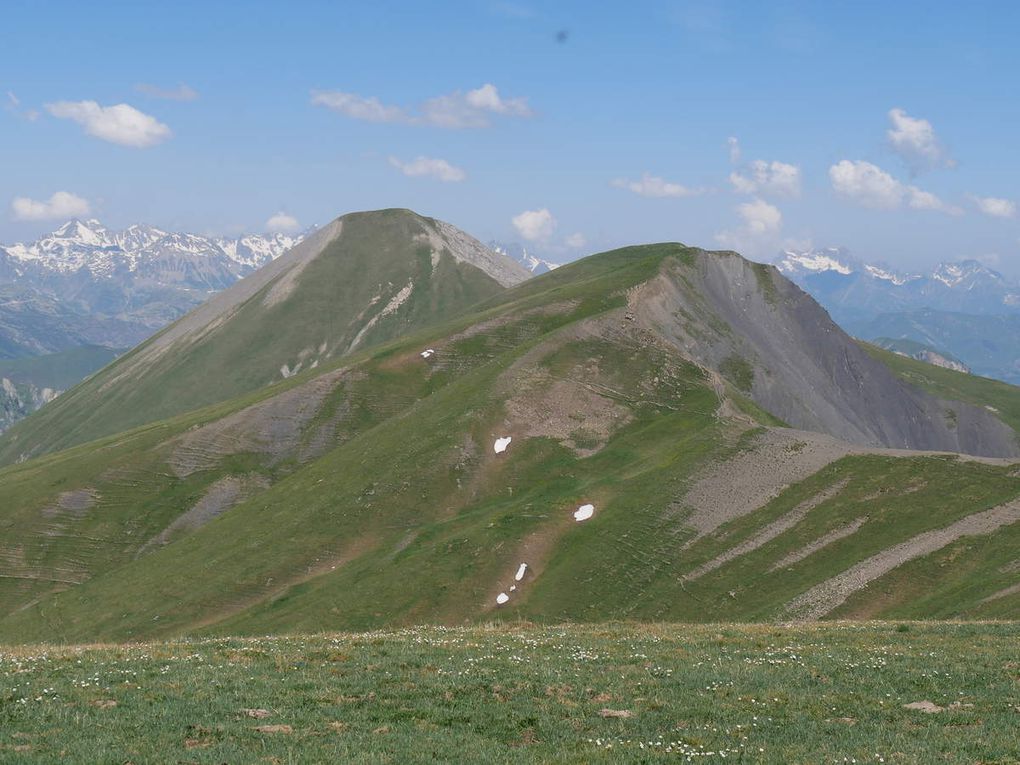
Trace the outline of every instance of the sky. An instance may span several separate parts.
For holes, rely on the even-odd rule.
[[[511,0],[343,3],[309,2],[56,2],[5,0],[0,19],[0,243],[32,239],[69,217],[96,217],[112,228],[139,222],[211,235],[304,228],[355,210],[403,206],[450,222],[483,240],[517,241],[558,262],[633,243],[672,240],[769,260],[782,248],[845,246],[858,258],[918,270],[942,261],[976,258],[1011,275],[1020,275],[1020,155],[1019,4],[938,2],[534,2]]]

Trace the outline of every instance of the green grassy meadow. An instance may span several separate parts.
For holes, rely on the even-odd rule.
[[[508,624],[469,628],[418,627],[395,631],[266,638],[221,638],[123,645],[0,647],[0,762],[175,763],[421,763],[428,762],[569,763],[738,762],[749,763],[1015,763],[1020,761],[1020,667],[1015,649],[1020,640],[1020,625],[1008,623],[834,623],[795,626],[628,624],[544,627]],[[942,710],[931,714],[904,706],[926,700]]]

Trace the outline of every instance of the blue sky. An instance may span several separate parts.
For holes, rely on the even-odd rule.
[[[49,229],[68,210],[85,210],[114,227],[138,221],[213,234],[263,230],[275,215],[275,225],[321,223],[350,210],[402,206],[448,220],[482,239],[518,240],[560,261],[625,244],[671,239],[768,258],[782,246],[846,246],[859,256],[910,269],[971,256],[1020,274],[1020,225],[1013,202],[1020,199],[1018,52],[1020,5],[1013,3],[869,3],[585,2],[295,3],[59,3],[7,1],[0,12],[0,99],[0,242],[29,238]]]

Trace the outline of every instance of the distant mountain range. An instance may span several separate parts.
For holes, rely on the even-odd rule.
[[[228,238],[171,232],[138,223],[117,232],[94,220],[71,220],[34,242],[0,246],[0,431],[48,401],[68,387],[113,359],[116,350],[132,347],[216,293],[271,261],[302,240],[303,235],[259,234]],[[38,359],[48,359],[41,363],[2,364]]]
[[[94,220],[72,220],[34,242],[0,246],[0,359],[51,353],[87,344],[121,347],[133,346],[201,302],[284,253],[303,237],[274,234],[221,238],[165,231],[151,226],[137,224],[120,231],[111,230]]]
[[[803,251],[783,251],[773,262],[779,270],[822,304],[839,324],[852,334],[867,340],[882,338],[914,341],[929,346],[928,350],[966,365],[976,374],[1020,383],[1020,283],[974,260],[940,264],[928,273],[906,273],[881,264],[863,263],[841,247]]]

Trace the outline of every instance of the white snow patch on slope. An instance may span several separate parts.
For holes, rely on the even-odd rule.
[[[501,592],[496,599],[497,604],[500,605],[506,604],[509,600],[509,596],[505,592]]]
[[[512,440],[512,437],[509,436],[497,438],[494,444],[494,453],[499,454],[505,452]]]
[[[590,519],[594,514],[595,509],[593,504],[583,504],[573,513],[576,522],[581,522]]]
[[[515,575],[515,581],[521,581],[525,575],[528,567],[527,563],[521,563]]]

